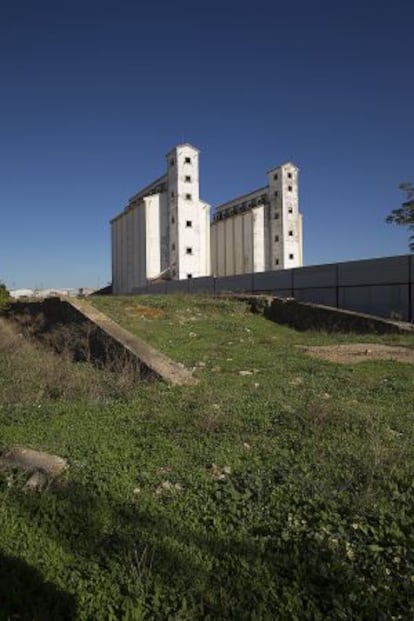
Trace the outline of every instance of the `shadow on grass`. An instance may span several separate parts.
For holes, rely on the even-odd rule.
[[[74,596],[61,591],[54,585],[44,580],[39,572],[20,559],[0,554],[0,621],[18,620],[23,621],[54,621],[58,620],[65,621],[73,621],[76,617],[76,601]]]

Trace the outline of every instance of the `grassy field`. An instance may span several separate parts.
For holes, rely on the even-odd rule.
[[[149,297],[93,298],[93,303],[121,324],[193,370],[200,381],[197,386],[182,388],[159,383],[133,384],[130,379],[64,360],[27,342],[0,322],[0,445],[6,447],[16,443],[66,456],[71,466],[62,484],[41,493],[23,493],[18,475],[0,471],[0,619],[159,620],[287,620],[414,619],[414,366],[399,363],[369,361],[356,365],[340,365],[309,358],[296,346],[358,341],[414,345],[414,337],[367,337],[294,332],[250,313],[244,303],[200,297]]]

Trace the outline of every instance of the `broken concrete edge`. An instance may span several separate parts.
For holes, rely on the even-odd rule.
[[[414,334],[414,324],[393,320],[345,309],[304,302],[300,302],[293,298],[282,298],[265,294],[244,294],[224,293],[215,297],[225,297],[247,302],[255,312],[262,312],[265,317],[277,323],[288,325],[299,330],[324,330],[332,332],[346,332],[390,334]]]
[[[59,476],[70,467],[67,460],[56,455],[20,446],[14,446],[0,453],[0,470],[19,472],[18,477],[14,474],[7,477],[8,486],[12,486],[17,482],[21,481],[20,476],[26,475],[25,483],[22,486],[22,490],[26,492],[41,492],[47,489],[57,481]]]
[[[138,337],[132,334],[109,317],[84,300],[81,300],[62,296],[58,299],[68,304],[91,322],[102,330],[138,359],[156,375],[166,381],[176,385],[193,385],[198,383],[198,379],[194,377],[188,369],[183,368],[177,363],[161,352]]]
[[[0,468],[16,468],[25,472],[34,472],[39,471],[51,476],[56,476],[68,468],[69,465],[67,460],[59,456],[17,445],[3,451],[0,455]]]

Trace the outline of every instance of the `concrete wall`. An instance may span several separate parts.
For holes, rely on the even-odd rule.
[[[222,277],[208,277],[191,279],[182,284],[178,283],[173,287],[171,282],[133,288],[135,294],[179,292],[214,294],[226,292],[238,292],[267,293],[282,297],[293,297],[299,301],[332,306],[385,317],[399,318],[404,321],[414,321],[414,255],[399,256],[305,267],[286,270],[270,271]]]

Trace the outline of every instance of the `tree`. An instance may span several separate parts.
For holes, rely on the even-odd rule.
[[[0,282],[0,311],[7,306],[8,300],[9,302],[9,293],[7,289],[5,284],[1,281]]]
[[[1,281],[0,282],[0,297],[2,297],[7,298],[9,295],[9,293],[7,289],[5,284]]]
[[[409,231],[414,232],[414,185],[408,182],[399,184],[399,187],[406,195],[407,200],[402,203],[400,208],[393,209],[386,219],[386,222],[395,224],[408,226]],[[414,234],[409,236],[409,247],[412,252],[414,252]]]

